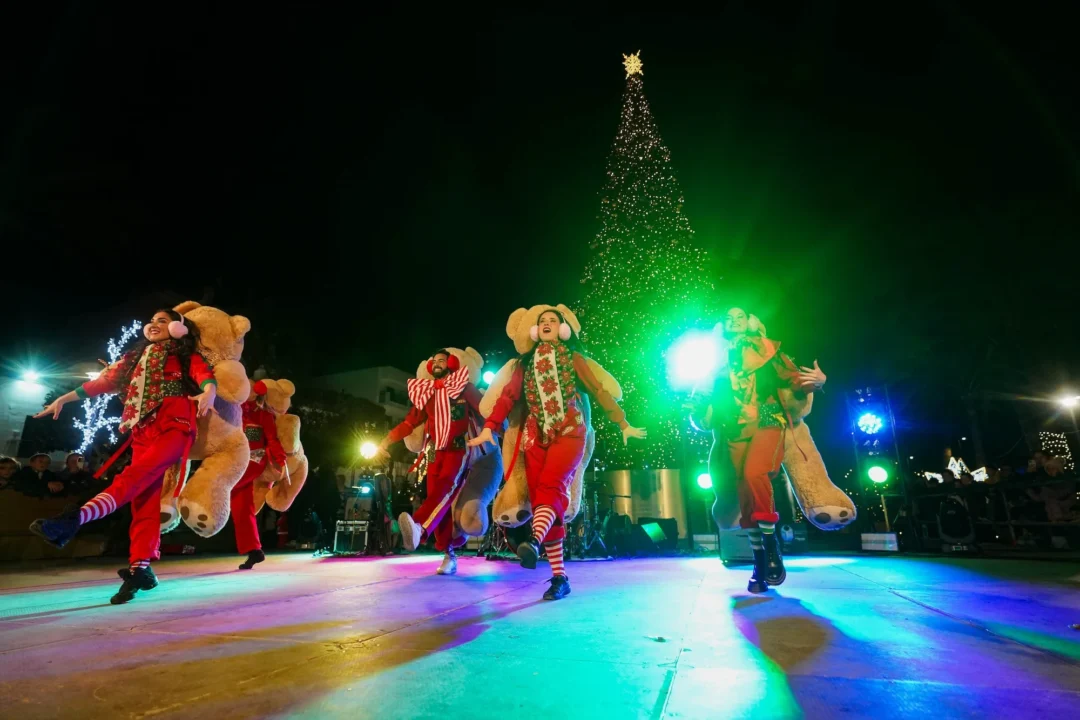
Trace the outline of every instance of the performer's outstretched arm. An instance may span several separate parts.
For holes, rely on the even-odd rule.
[[[411,407],[404,420],[391,430],[388,434],[379,444],[379,453],[385,453],[388,447],[393,444],[400,441],[410,434],[415,428],[426,422],[427,416],[425,412],[413,406]]]
[[[635,428],[626,421],[625,413],[612,396],[597,379],[588,365],[584,356],[575,352],[573,359],[575,373],[585,390],[597,400],[611,421],[619,426],[623,434],[624,444],[628,442],[628,438],[646,439],[647,431],[642,428]]]
[[[520,361],[516,366],[509,381],[503,389],[490,414],[481,433],[467,443],[469,447],[476,447],[488,443],[494,443],[493,432],[501,429],[515,403],[520,399],[524,380],[524,374]]]

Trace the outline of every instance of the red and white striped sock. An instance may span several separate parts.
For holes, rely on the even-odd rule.
[[[553,525],[555,521],[556,515],[554,509],[550,506],[541,506],[535,509],[532,521],[533,537],[538,543],[542,543]]]
[[[79,515],[79,524],[83,525],[87,523],[101,518],[114,512],[117,506],[116,501],[110,494],[103,492],[97,495],[80,508]]]
[[[551,543],[546,543],[544,547],[554,576],[561,576],[565,575],[563,556],[564,555],[562,539]]]
[[[133,571],[137,569],[143,568],[147,568],[151,565],[149,560],[137,560],[130,563],[129,569]]]

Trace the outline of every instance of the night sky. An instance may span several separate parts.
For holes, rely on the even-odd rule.
[[[373,13],[296,3],[206,10],[70,3],[3,11],[0,20],[4,110],[0,115],[0,216],[7,301],[3,334],[4,367],[49,366],[97,356],[105,339],[156,291],[202,300],[251,318],[254,328],[244,359],[296,377],[381,363],[409,368],[442,343],[509,353],[504,320],[516,306],[576,301],[624,86],[620,54],[642,50],[646,93],[686,195],[686,210],[700,242],[719,257],[726,298],[755,310],[798,361],[818,359],[831,378],[816,423],[842,424],[842,391],[868,383],[891,382],[909,444],[923,454],[966,431],[957,397],[971,387],[987,397],[1056,392],[1068,383],[1080,343],[1075,284],[1080,226],[1076,42],[1072,16],[1009,6],[990,12],[980,4],[912,3],[890,13],[863,3],[835,2],[768,10],[751,3],[720,3],[711,15],[630,15],[614,10],[581,15],[400,11]],[[1015,421],[988,421],[990,441],[1002,454],[1020,434]]]

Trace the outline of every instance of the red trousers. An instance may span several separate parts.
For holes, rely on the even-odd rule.
[[[160,559],[160,514],[162,482],[167,469],[181,460],[188,449],[193,437],[191,431],[176,422],[161,422],[160,418],[146,427],[138,427],[133,430],[131,463],[118,475],[104,492],[113,497],[118,507],[131,502],[132,521],[129,530],[130,544],[129,553],[131,562]]]
[[[545,537],[544,542],[561,541],[565,536],[563,517],[570,501],[569,489],[576,469],[583,459],[585,448],[585,426],[580,426],[572,435],[558,435],[548,447],[535,444],[525,451],[525,468],[530,500],[533,510],[541,506],[551,506],[555,512],[555,521]]]
[[[255,479],[260,476],[267,464],[265,457],[261,462],[250,462],[243,476],[231,492],[230,501],[230,511],[233,522],[238,554],[248,554],[254,550],[262,548],[259,533],[254,504],[253,489],[252,485]]]
[[[754,428],[747,438],[729,439],[728,446],[730,457],[735,470],[736,484],[741,513],[740,525],[744,528],[756,528],[758,522],[777,523],[780,517],[775,510],[772,486],[772,480],[779,471],[783,458],[784,443],[783,438],[784,429],[779,427]]]
[[[461,489],[464,479],[463,467],[466,451],[457,449],[436,450],[434,461],[429,465],[427,473],[427,495],[425,500],[413,515],[414,520],[421,525],[426,533],[434,536],[436,549],[444,552],[452,546],[461,546],[468,539],[463,536],[455,543],[453,538],[454,522],[451,510],[454,502]]]

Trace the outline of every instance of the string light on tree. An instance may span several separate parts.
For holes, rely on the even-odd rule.
[[[84,400],[82,404],[83,417],[74,419],[73,424],[82,434],[82,442],[75,452],[86,453],[100,431],[107,430],[110,444],[117,442],[114,428],[120,423],[120,416],[108,415],[108,406],[114,394],[106,394]],[[142,326],[138,320],[134,320],[130,326],[121,328],[119,339],[110,339],[107,344],[107,350],[110,365],[116,362],[122,356],[125,345],[141,332]],[[89,373],[90,377],[98,373]]]
[[[1067,436],[1063,433],[1047,431],[1040,431],[1039,435],[1041,447],[1044,453],[1052,457],[1061,458],[1065,470],[1072,471],[1076,468],[1069,445],[1067,440]]]
[[[611,423],[597,422],[598,442],[594,458],[598,468],[670,468],[700,460],[708,453],[709,437],[703,433],[692,433],[681,400],[670,389],[663,371],[665,354],[687,330],[711,327],[717,314],[715,277],[708,254],[696,243],[690,223],[683,211],[684,195],[671,167],[670,151],[662,141],[644,93],[640,52],[622,56],[626,79],[620,121],[608,161],[600,206],[601,228],[590,244],[590,257],[582,277],[583,299],[579,306],[587,350],[621,383],[628,420],[648,424],[649,442],[625,446],[618,428]],[[684,442],[695,457],[683,458]]]

